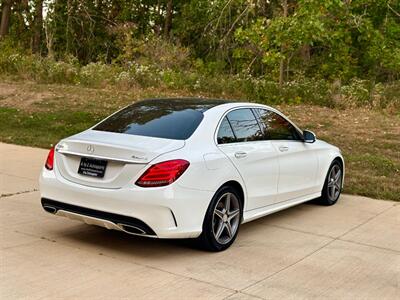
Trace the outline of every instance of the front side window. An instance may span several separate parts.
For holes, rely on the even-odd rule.
[[[228,113],[227,118],[229,122],[232,127],[237,142],[242,142],[253,141],[262,139],[262,132],[260,127],[251,109],[238,109]]]
[[[264,109],[256,109],[259,116],[260,123],[263,127],[264,135],[264,139],[273,140],[300,140],[301,138],[295,127],[291,123],[281,116],[275,112]]]

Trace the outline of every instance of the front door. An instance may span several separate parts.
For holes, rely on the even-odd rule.
[[[267,139],[270,140],[278,154],[279,162],[279,178],[277,196],[274,202],[282,202],[311,194],[315,192],[316,180],[316,174],[318,166],[318,159],[316,154],[313,150],[313,144],[304,143],[300,132],[287,120],[282,116],[272,111],[264,109],[257,109],[260,123],[263,127]]]

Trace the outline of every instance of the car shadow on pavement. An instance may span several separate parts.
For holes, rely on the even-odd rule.
[[[174,257],[188,252],[195,254],[210,253],[201,248],[195,239],[166,239],[150,238],[126,234],[126,233],[113,230],[108,230],[100,227],[83,224],[78,224],[65,230],[59,229],[55,229],[52,231],[55,241],[65,242],[79,248],[89,249],[95,253],[101,254],[108,253],[112,253],[116,255],[128,255],[138,257]],[[271,220],[282,218],[298,218],[306,217],[319,207],[308,203],[284,210],[248,223],[242,224],[238,239],[255,234],[255,231],[267,234]],[[235,242],[232,247],[235,247]]]

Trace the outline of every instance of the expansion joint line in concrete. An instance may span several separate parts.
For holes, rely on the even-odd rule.
[[[239,292],[244,293],[246,293],[244,291],[254,286],[263,281],[267,280],[284,271],[288,269],[305,260],[314,254],[325,248],[335,241],[339,240],[342,241],[346,241],[341,239],[344,236],[354,230],[368,223],[377,217],[383,214],[387,211],[391,209],[397,205],[393,205],[387,208],[363,222],[346,231],[346,232],[339,236],[335,238],[333,238],[329,241],[317,249],[291,264],[255,282],[239,290]],[[373,247],[375,246],[368,245],[364,245],[369,247]],[[397,251],[393,251],[396,252],[397,254]],[[290,230],[292,229],[287,229]],[[295,231],[297,230],[292,230]]]
[[[4,198],[13,196],[27,193],[37,192],[39,190],[37,189],[34,189],[30,190],[22,191],[14,193],[1,194],[0,197],[0,198]]]

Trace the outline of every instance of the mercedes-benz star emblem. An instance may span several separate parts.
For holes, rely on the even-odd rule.
[[[93,145],[88,145],[87,148],[87,152],[91,153],[95,152],[93,151],[95,150]]]

